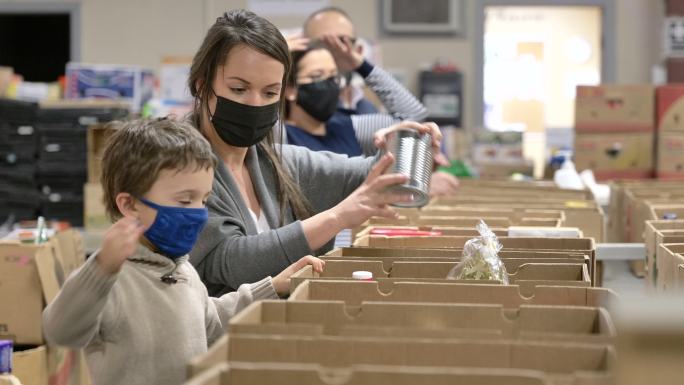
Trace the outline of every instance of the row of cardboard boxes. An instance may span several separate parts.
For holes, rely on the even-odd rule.
[[[0,303],[2,307],[0,314],[0,339],[9,339],[14,342],[15,350],[13,357],[13,374],[25,385],[88,385],[90,381],[82,352],[45,344],[42,333],[42,312],[46,304],[55,297],[66,276],[82,264],[85,259],[82,236],[74,230],[66,230],[55,234],[48,242],[39,245],[19,243],[18,241],[0,241]]]
[[[655,175],[662,179],[684,179],[684,85],[675,85],[671,84],[655,88],[648,85],[619,85],[579,86],[577,90],[575,114],[575,162],[578,169],[592,169],[598,179],[635,178],[651,178]]]
[[[675,238],[673,231],[678,229],[677,224],[672,225],[668,223],[684,219],[684,195],[681,191],[684,186],[684,182],[670,181],[618,181],[611,184],[611,199],[609,209],[607,227],[607,241],[617,243],[623,242],[634,243],[644,242],[646,246],[646,254],[642,263],[640,260],[634,268],[637,273],[646,277],[651,288],[664,287],[662,283],[657,284],[657,273],[656,256],[658,249],[657,245],[664,242],[655,242],[655,232],[661,230],[669,237],[664,243],[684,242]],[[667,276],[674,276],[673,267],[667,266]],[[649,221],[653,221],[653,226],[650,230],[648,225]]]
[[[564,210],[549,211],[520,208],[499,210],[486,207],[504,188],[512,199],[558,193],[560,201],[589,201],[584,192],[564,191],[548,185],[466,182],[459,197],[451,197],[463,207],[436,208],[429,206],[420,211],[402,210],[402,217],[395,221],[372,220],[354,231],[354,246],[336,249],[321,257],[327,265],[320,275],[307,266],[291,277],[291,295],[287,301],[264,301],[253,304],[230,321],[227,335],[189,365],[189,385],[233,385],[274,383],[285,384],[445,384],[449,383],[486,384],[607,384],[612,381],[616,358],[614,344],[617,333],[609,309],[616,296],[611,290],[591,286],[595,270],[595,244],[593,238],[523,238],[499,236],[503,248],[499,254],[508,272],[511,286],[495,281],[448,280],[447,273],[460,261],[464,243],[477,235],[472,230],[477,220],[484,218],[499,234],[506,235],[510,225],[537,225],[560,229],[567,219]],[[435,230],[431,236],[391,236],[375,230]],[[371,271],[374,278],[371,282],[354,280],[351,273],[359,270]],[[462,200],[491,198],[481,201],[484,205],[466,208]],[[431,210],[452,210],[446,215],[431,215]]]

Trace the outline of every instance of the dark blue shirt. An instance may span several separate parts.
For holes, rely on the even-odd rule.
[[[287,140],[289,144],[303,146],[315,151],[328,151],[341,154],[345,154],[349,156],[357,156],[362,155],[362,149],[358,142],[350,116],[341,112],[336,112],[325,124],[326,130],[326,134],[323,136],[314,135],[298,127],[292,125],[286,124]]]

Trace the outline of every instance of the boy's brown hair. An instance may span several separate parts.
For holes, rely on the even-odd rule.
[[[135,197],[142,197],[156,181],[161,171],[167,169],[182,171],[190,167],[196,170],[214,169],[218,163],[208,142],[199,132],[186,122],[163,118],[161,119],[140,119],[121,123],[108,140],[103,154],[101,183],[103,188],[105,209],[109,218],[113,221],[120,219],[121,215],[116,203],[116,198],[119,193],[126,192]]]

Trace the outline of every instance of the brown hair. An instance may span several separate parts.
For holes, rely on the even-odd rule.
[[[101,183],[103,188],[105,208],[110,219],[114,221],[122,216],[116,204],[116,198],[119,193],[126,192],[135,197],[141,197],[150,189],[157,179],[161,171],[167,169],[180,171],[189,168],[200,170],[212,169],[216,167],[217,161],[207,140],[189,124],[180,121],[163,118],[161,119],[144,119],[122,122],[107,141],[103,154]]]
[[[208,31],[198,51],[193,58],[188,83],[191,94],[195,99],[192,119],[195,126],[200,130],[203,113],[209,111],[209,99],[212,93],[212,82],[219,67],[224,64],[231,49],[242,44],[246,45],[282,63],[285,70],[282,81],[283,87],[287,84],[287,78],[291,68],[291,58],[286,41],[277,28],[267,20],[247,10],[232,10],[223,14]],[[275,150],[273,131],[257,146],[273,167],[277,175],[277,193],[280,209],[280,225],[284,224],[285,213],[289,202],[296,219],[305,219],[311,216],[312,210],[308,201],[292,178],[284,168],[280,154]],[[279,105],[280,115],[283,116],[285,102],[284,88],[280,95]],[[283,132],[282,118],[279,122],[279,132]]]
[[[291,53],[292,61],[292,68],[288,76],[287,81],[287,86],[296,88],[298,85],[297,78],[298,76],[299,64],[304,57],[311,52],[321,49],[329,51],[329,48],[322,42],[319,41],[310,43],[305,50],[296,51]],[[286,102],[285,106],[284,115],[285,119],[289,118],[291,110],[290,103],[292,102]]]

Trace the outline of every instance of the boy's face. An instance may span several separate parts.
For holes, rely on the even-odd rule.
[[[164,206],[191,208],[200,208],[204,207],[212,189],[213,179],[213,169],[207,169],[195,170],[194,166],[181,171],[175,170],[162,170],[150,190],[142,197],[156,204]],[[147,229],[153,224],[156,217],[156,210],[135,199],[134,207],[140,221],[144,228]]]

